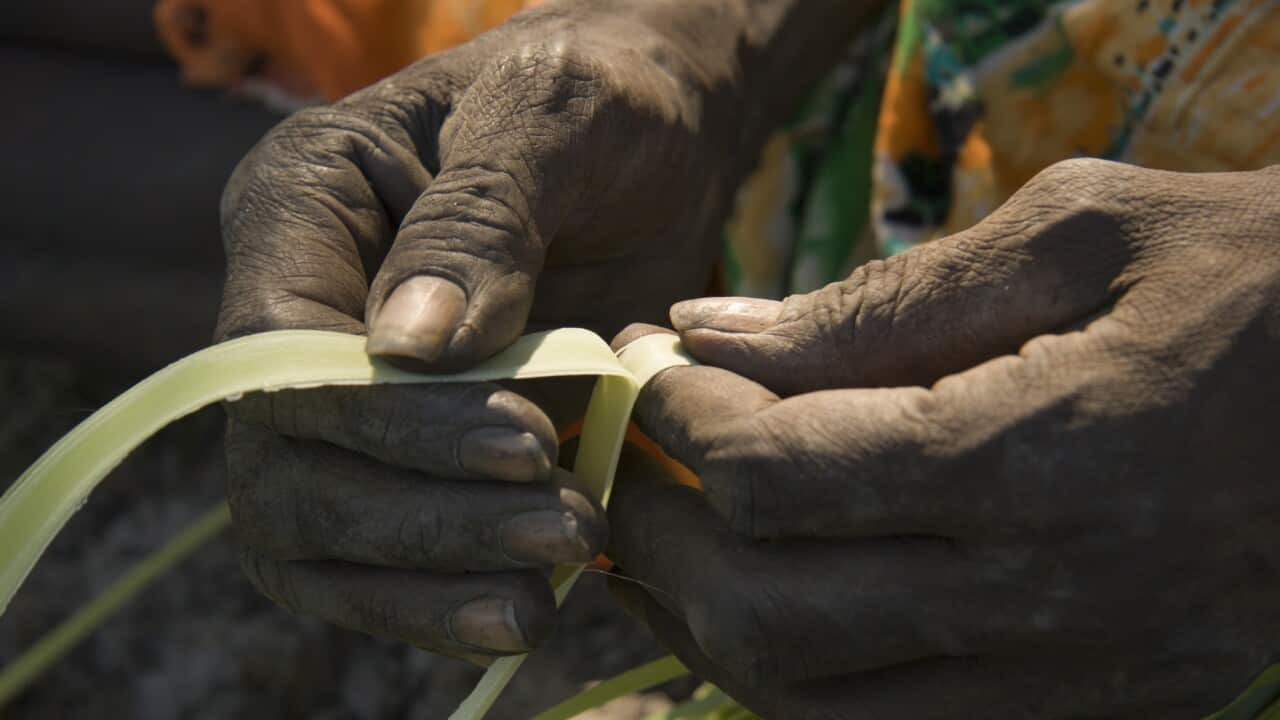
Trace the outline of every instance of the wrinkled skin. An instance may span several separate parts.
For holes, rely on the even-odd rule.
[[[639,400],[638,420],[666,449],[702,476],[704,496],[633,465],[612,498],[610,553],[626,574],[646,584],[614,583],[627,605],[691,668],[769,718],[1200,717],[1225,705],[1280,653],[1280,458],[1276,452],[1280,398],[1280,169],[1212,175],[1168,173],[1082,159],[1050,167],[973,229],[858,270],[847,280],[782,302],[711,299],[681,303],[671,313],[687,349],[709,366],[669,369],[652,380]]]
[[[219,340],[266,330],[305,328],[367,334],[370,353],[431,371],[467,367],[510,344],[521,332],[556,326],[586,326],[608,336],[630,322],[662,319],[672,302],[704,293],[730,200],[769,129],[790,112],[805,87],[802,79],[744,116],[747,78],[761,79],[762,57],[778,55],[777,28],[721,2],[569,2],[534,9],[460,48],[431,57],[330,107],[301,112],[272,131],[241,163],[225,191],[222,209],[228,273],[218,331]],[[291,610],[474,661],[530,649],[548,635],[555,603],[542,571],[553,562],[584,562],[604,547],[607,527],[603,513],[557,466],[556,425],[582,408],[552,400],[579,397],[582,384],[554,388],[473,386],[337,389],[252,396],[229,406],[229,500],[248,575],[261,591]],[[822,12],[845,3],[769,0],[795,10],[775,17],[825,25],[826,41],[790,34],[804,61],[767,71],[814,77],[838,52],[855,25]]]

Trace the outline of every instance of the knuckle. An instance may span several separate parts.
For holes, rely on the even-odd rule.
[[[1069,217],[1094,211],[1103,205],[1106,194],[1099,186],[1107,183],[1109,162],[1090,158],[1074,158],[1053,164],[1037,174],[1015,195],[1015,199],[1027,201],[1042,212],[1050,212],[1049,218]]]
[[[586,110],[580,101],[595,94],[593,90],[600,80],[599,65],[590,52],[573,39],[562,36],[543,41],[523,44],[498,63],[500,82],[518,83],[525,89],[520,110],[541,113],[574,113]]]
[[[476,82],[477,97],[492,98],[492,102],[463,102],[442,130],[442,147],[454,146],[464,136],[476,148],[504,139],[514,132],[533,145],[525,152],[565,147],[597,112],[602,84],[599,62],[574,39],[561,36],[517,45],[494,59]]]
[[[334,147],[332,140],[342,135],[367,130],[367,121],[362,120],[358,114],[348,107],[316,106],[300,110],[278,125],[266,137],[266,146],[275,154],[296,159],[311,157],[320,149],[328,150]]]
[[[328,433],[343,446],[354,449],[364,449],[377,457],[393,464],[402,465],[404,448],[413,447],[418,435],[417,415],[411,406],[412,402],[400,388],[390,387],[372,388],[365,392],[345,390],[337,395],[340,399],[339,422]]]
[[[531,168],[503,167],[490,159],[474,158],[463,164],[454,164],[437,178],[427,195],[416,203],[406,217],[401,231],[402,235],[430,241],[439,252],[452,252],[469,259],[478,259],[497,266],[512,267],[534,259],[533,252],[541,247],[537,227],[529,222],[533,207],[521,188],[529,185],[532,175]],[[523,238],[523,243],[512,242]]]
[[[965,421],[956,415],[960,409],[956,404],[946,402],[935,392],[923,388],[919,388],[904,397],[900,407],[896,409],[897,417],[893,419],[897,427],[903,428],[901,444],[906,445],[902,449],[910,453],[921,452],[923,448],[944,446],[946,440],[957,436],[963,429],[960,424]]]
[[[830,360],[817,364],[824,375],[825,387],[843,387],[863,385],[874,376],[876,384],[890,381],[903,371],[890,368],[885,364],[894,361],[881,351],[885,343],[893,340],[904,322],[910,321],[914,307],[927,306],[935,294],[947,287],[955,278],[937,281],[940,270],[933,268],[938,251],[933,243],[911,252],[885,260],[872,261],[860,267],[845,281],[832,284],[814,294],[806,313],[814,329],[814,338],[809,342],[819,342],[830,350]]]
[[[241,296],[238,302],[242,304],[242,313],[251,321],[237,330],[240,334],[250,334],[274,330],[307,327],[310,323],[310,313],[300,311],[296,296],[282,289],[270,289],[265,292],[252,292]],[[248,255],[258,255],[260,251],[255,250],[240,254],[238,260],[245,261]]]
[[[248,547],[241,547],[240,560],[242,571],[258,592],[293,614],[299,614],[302,610],[297,589],[282,564],[268,559]]]
[[[221,206],[221,215],[228,244],[243,233],[238,232],[239,222],[256,220],[254,209],[262,207],[290,210],[289,193],[314,185],[323,185],[335,168],[354,163],[360,148],[386,145],[385,133],[373,122],[352,111],[330,107],[315,107],[299,111],[267,132],[238,165],[224,191]]]
[[[387,594],[378,593],[371,596],[359,603],[358,617],[362,618],[362,625],[369,633],[393,638],[408,637],[420,643],[424,641],[415,622],[408,620],[396,598]]]
[[[850,343],[856,342],[859,348],[867,346],[891,327],[904,299],[908,273],[907,268],[913,257],[908,254],[894,258],[874,261],[863,266],[853,279],[830,290],[831,300],[826,304],[838,309],[832,314],[833,321],[839,322],[842,315],[845,319],[843,327]]]
[[[1001,207],[949,246],[951,250],[959,253],[949,267],[955,269],[971,258],[971,271],[989,276],[994,267],[1025,267],[1038,261],[1056,264],[1071,262],[1090,273],[1109,273],[1126,262],[1133,253],[1132,240],[1143,235],[1150,214],[1135,211],[1142,203],[1135,198],[1135,188],[1151,184],[1135,174],[1145,171],[1110,161],[1088,158],[1076,158],[1051,165],[1031,179]],[[1088,251],[1076,251],[1070,256],[1063,254],[1079,247],[1087,242]]]
[[[1117,167],[1117,163],[1092,157],[1079,157],[1059,161],[1040,171],[1028,182],[1028,186],[1044,191],[1066,191],[1070,194],[1088,193],[1099,178],[1111,175]]]
[[[336,594],[332,610],[336,616],[329,619],[338,625],[376,636],[407,640],[420,645],[429,641],[420,630],[421,623],[415,621],[412,613],[406,613],[399,602],[400,597],[387,589],[365,585],[352,585],[333,588]]]
[[[330,122],[336,114],[329,108],[307,108],[294,114],[268,131],[255,145],[236,167],[224,192],[221,205],[224,228],[228,226],[249,199],[246,192],[256,196],[264,187],[272,185],[280,172],[295,171],[303,165],[299,162],[314,154],[315,139],[333,131]]]
[[[281,447],[271,442],[272,434],[264,429],[252,429],[234,422],[227,438],[227,500],[238,538],[242,543],[281,558],[288,558],[300,555],[304,546],[296,490],[290,482],[280,480],[294,475],[281,455]]]
[[[854,348],[856,320],[866,298],[864,291],[865,285],[860,282],[831,283],[821,289],[805,295],[795,295],[784,299],[778,322],[769,332],[780,337],[797,352],[823,352],[835,363],[812,363],[813,368],[830,368],[848,360]],[[855,272],[865,277],[868,270],[865,265]]]
[[[395,564],[408,567],[431,567],[437,570],[449,572],[466,570],[460,562],[441,563],[436,560],[444,537],[444,528],[439,513],[432,507],[418,505],[405,509],[400,516],[396,536],[398,543],[394,549],[387,548],[395,557],[390,558]]]
[[[1126,200],[1134,169],[1112,161],[1090,158],[1072,158],[1050,166],[1032,178],[1010,201],[1010,207],[1021,212],[996,214],[993,219],[1016,215],[1017,219],[999,235],[1009,245],[1022,236],[1029,237],[1028,251],[1034,252],[1038,241],[1056,244],[1077,243],[1083,238],[1103,238],[1114,235],[1115,220],[1129,204]]]

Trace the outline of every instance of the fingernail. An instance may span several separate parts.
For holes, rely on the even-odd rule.
[[[387,355],[412,358],[430,363],[438,359],[444,352],[463,317],[467,303],[466,293],[453,282],[434,276],[415,276],[403,282],[395,288],[379,310],[371,325],[365,351],[372,355]]]
[[[450,633],[455,641],[475,647],[501,652],[528,652],[532,647],[518,621],[514,605],[510,601],[499,598],[481,598],[464,604],[453,612],[449,621]]]
[[[504,553],[514,561],[528,563],[559,563],[586,562],[594,558],[593,548],[577,517],[572,512],[557,510],[543,510],[524,513],[506,520],[501,526],[500,539]]]
[[[743,333],[761,332],[775,324],[781,311],[782,303],[778,301],[739,297],[709,298],[683,301],[672,306],[670,316],[674,327],[678,330],[701,329]]]
[[[472,429],[462,436],[458,445],[459,463],[465,471],[487,478],[517,482],[533,482],[546,480],[551,475],[551,462],[542,445],[532,433],[509,427],[493,426]]]

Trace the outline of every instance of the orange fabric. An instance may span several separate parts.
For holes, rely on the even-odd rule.
[[[688,468],[667,454],[659,445],[640,430],[633,422],[628,428],[626,439],[633,445],[646,452],[661,465],[668,476],[681,484],[698,490],[702,489],[699,478]]]
[[[159,0],[153,13],[159,37],[181,66],[184,80],[192,86],[238,88],[250,80],[264,81],[292,97],[333,101],[398,70],[417,59],[458,44],[498,24],[530,3],[525,0]]]

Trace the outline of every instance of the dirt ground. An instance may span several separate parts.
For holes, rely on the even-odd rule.
[[[237,718],[445,718],[479,677],[480,670],[394,642],[378,640],[287,614],[257,595],[240,575],[233,540],[224,534],[154,586],[67,657],[0,714],[0,718],[137,718],[141,720]],[[173,426],[131,456],[105,483],[68,525],[0,620],[0,665],[4,664],[84,601],[222,497],[221,411],[213,408]],[[572,594],[552,642],[532,656],[489,716],[496,719],[523,719],[579,690],[584,683],[608,677],[662,654],[646,632],[613,605],[600,576],[586,576]],[[124,387],[120,380],[62,360],[0,354],[0,487],[6,485],[63,433]],[[692,691],[692,681],[677,681],[657,694],[628,702],[593,717],[599,720],[637,719]]]

